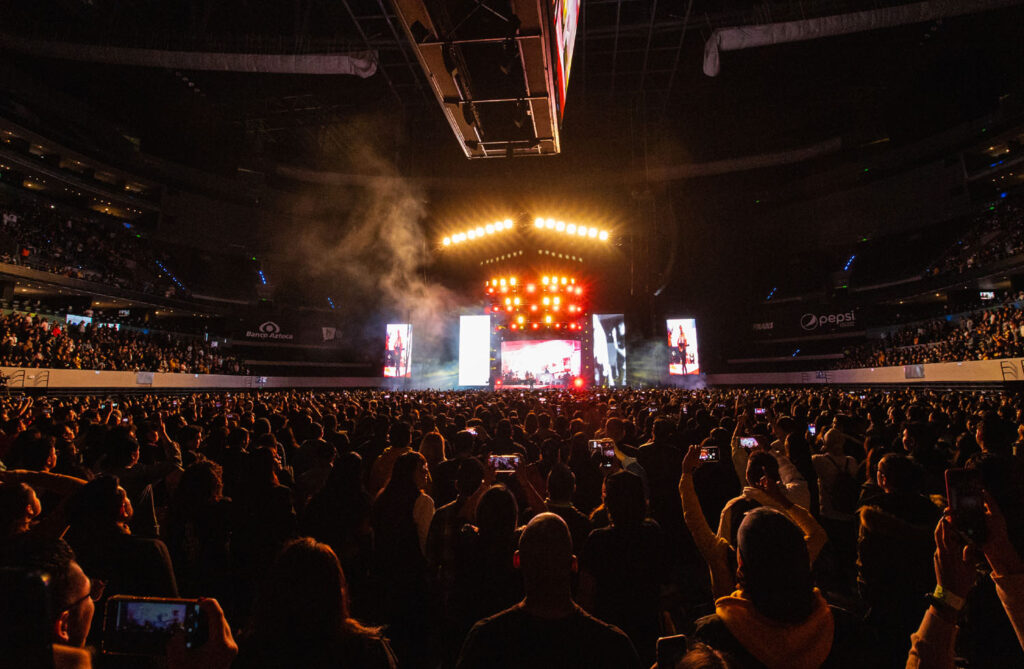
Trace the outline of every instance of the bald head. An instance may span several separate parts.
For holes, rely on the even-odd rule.
[[[556,514],[550,513],[541,513],[534,517],[527,525],[521,535],[519,545],[520,560],[525,570],[531,564],[562,562],[567,563],[572,554],[572,545],[569,530],[564,520]]]
[[[543,513],[534,517],[524,529],[519,542],[519,562],[528,596],[535,594],[547,595],[559,591],[568,586],[574,563],[571,538],[568,527],[563,519],[553,513]]]

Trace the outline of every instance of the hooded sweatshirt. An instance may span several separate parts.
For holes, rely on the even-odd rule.
[[[785,624],[770,619],[757,612],[740,589],[730,596],[716,600],[716,613],[735,640],[760,662],[770,669],[816,669],[823,664],[831,652],[834,636],[834,621],[832,613],[819,591],[815,590],[812,612],[804,622],[793,624]]]

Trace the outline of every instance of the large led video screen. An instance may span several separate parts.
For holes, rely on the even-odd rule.
[[[459,348],[459,360],[458,385],[463,386],[484,386],[490,383],[490,316],[484,315],[469,315],[460,317]]]
[[[593,324],[593,346],[594,380],[595,385],[601,387],[621,387],[626,385],[626,366],[625,321],[623,314],[594,314],[592,318]]]
[[[384,377],[411,377],[411,372],[412,324],[386,324],[386,340],[385,361],[383,373]]]
[[[667,324],[667,340],[669,348],[669,375],[681,375],[700,374],[700,366],[696,325],[695,319],[668,319]]]
[[[556,56],[556,81],[558,96],[558,106],[560,120],[564,115],[565,103],[576,34],[580,11],[580,0],[553,0],[553,10]]]
[[[569,387],[581,370],[581,342],[577,340],[524,340],[520,341],[506,341],[501,343],[501,385],[506,388],[538,388]]]

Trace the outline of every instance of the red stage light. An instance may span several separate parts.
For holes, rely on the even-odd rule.
[[[573,382],[574,387],[577,388],[582,388],[584,384],[584,381],[582,377],[576,377]]]
[[[509,327],[514,330],[517,329],[517,325],[515,324],[513,324]]]
[[[583,292],[581,287],[576,287],[575,291],[577,295],[581,295],[582,293]]]
[[[539,328],[539,324],[537,323],[533,323],[532,326],[533,329],[537,329]]]
[[[533,284],[528,284],[526,288],[527,288],[527,292],[534,292],[535,288],[535,285]]]

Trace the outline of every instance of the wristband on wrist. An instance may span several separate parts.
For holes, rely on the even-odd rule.
[[[936,587],[930,598],[933,604],[949,609],[955,613],[959,613],[964,607],[966,603],[966,599],[949,590],[944,588],[940,585],[936,585]]]

